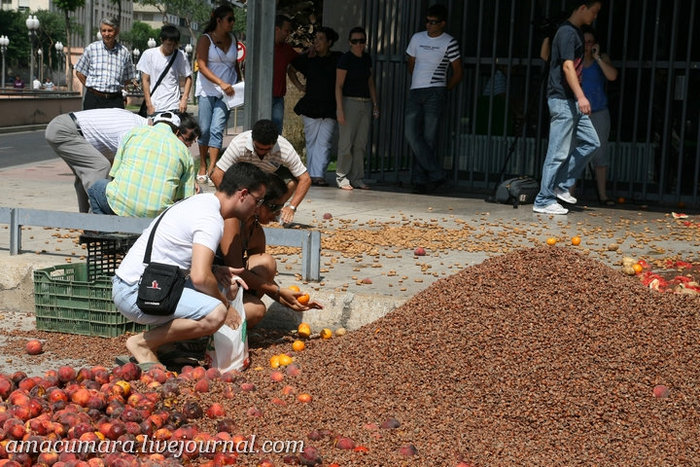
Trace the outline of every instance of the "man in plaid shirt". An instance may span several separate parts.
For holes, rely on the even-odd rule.
[[[123,85],[130,81],[136,84],[137,73],[129,51],[125,46],[117,42],[116,38],[119,33],[119,27],[115,19],[110,17],[106,17],[101,20],[100,29],[102,40],[94,42],[86,47],[76,66],[76,75],[86,89],[83,104],[83,110],[99,108],[124,108],[124,100],[122,94]]]
[[[171,112],[164,112],[153,117],[154,125],[136,128],[125,135],[117,152],[109,176],[114,177],[112,181],[100,180],[92,184],[88,190],[92,212],[96,214],[113,214],[132,217],[155,217],[178,200],[186,198],[196,193],[193,158],[188,148],[200,134],[199,126],[196,120],[191,114],[185,113],[178,116]]]

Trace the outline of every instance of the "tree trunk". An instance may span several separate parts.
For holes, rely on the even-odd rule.
[[[66,83],[69,91],[73,91],[73,72],[71,56],[70,36],[71,38],[70,21],[68,12],[66,9],[65,14],[66,36],[66,64],[65,69]]]

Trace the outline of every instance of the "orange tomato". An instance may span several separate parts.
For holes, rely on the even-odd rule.
[[[270,358],[270,364],[271,368],[275,369],[279,367],[280,366],[280,362],[279,355],[275,355]]]
[[[309,303],[310,297],[308,293],[306,293],[302,295],[297,297],[297,301],[298,300],[300,304],[305,305]]]
[[[557,238],[553,237],[549,237],[546,241],[547,244],[551,246],[556,244],[557,242]]]
[[[571,240],[572,245],[576,246],[580,245],[581,241],[581,238],[578,236],[573,236]]]
[[[330,329],[326,328],[325,328],[320,332],[320,336],[324,339],[330,339],[332,336],[332,332]]]
[[[297,330],[297,332],[299,337],[304,338],[304,339],[309,337],[311,333],[310,326],[306,323],[300,323]]]
[[[292,349],[297,352],[303,351],[305,348],[305,344],[303,341],[299,340],[295,340],[292,345]]]
[[[295,292],[300,292],[300,288],[296,285],[292,285],[287,288]]]
[[[638,274],[642,272],[643,268],[641,264],[637,263],[634,263],[632,267],[634,270],[636,274]]]
[[[293,360],[289,355],[285,354],[281,354],[278,356],[279,360],[280,366],[286,366],[292,363],[294,361]]]

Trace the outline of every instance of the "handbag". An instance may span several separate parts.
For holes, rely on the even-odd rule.
[[[140,279],[137,298],[137,305],[144,313],[149,315],[166,316],[174,313],[183,291],[186,277],[184,271],[177,266],[161,263],[151,262],[151,253],[155,232],[166,211],[156,221],[151,231],[144,256],[144,264],[147,265]]]
[[[171,67],[179,53],[179,49],[175,49],[173,53],[173,57],[169,61],[166,67],[161,74],[158,79],[154,86],[150,92],[152,96],[156,89],[159,85]],[[145,97],[137,114],[143,117],[147,118],[148,115],[146,102]]]

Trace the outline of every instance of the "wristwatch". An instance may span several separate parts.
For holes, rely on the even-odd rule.
[[[292,210],[296,212],[297,209],[296,206],[295,206],[291,204],[287,206]]]

